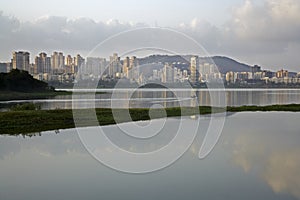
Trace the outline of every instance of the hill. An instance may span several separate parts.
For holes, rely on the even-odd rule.
[[[221,73],[225,73],[230,71],[239,72],[247,72],[251,71],[252,66],[238,62],[233,59],[227,57],[221,56],[216,56],[212,57],[199,57],[199,62],[202,63],[215,63]],[[152,63],[161,63],[159,64],[168,63],[173,63],[178,67],[184,69],[189,69],[190,63],[190,59],[193,55],[182,55],[184,56],[176,55],[152,55],[147,57],[138,59],[140,65],[148,65]]]
[[[41,92],[54,91],[54,88],[50,88],[47,83],[34,79],[27,71],[17,70],[19,69],[15,69],[7,73],[0,73],[0,91],[24,92]]]
[[[239,72],[250,72],[252,66],[238,62],[230,58],[226,57],[218,56],[213,56],[212,59],[216,65],[217,66],[218,66],[220,72],[222,73],[226,73],[230,71]]]

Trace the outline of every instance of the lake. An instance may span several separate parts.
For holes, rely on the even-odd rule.
[[[77,108],[87,108],[91,107],[91,101],[95,103],[95,107],[102,108],[108,108],[115,107],[126,108],[130,107],[135,108],[149,108],[155,104],[159,104],[165,107],[177,107],[181,105],[188,106],[197,103],[200,105],[210,105],[210,95],[219,92],[214,90],[208,91],[207,89],[183,90],[176,90],[176,95],[174,92],[164,89],[143,89],[135,90],[113,89],[97,89],[96,92],[106,92],[103,94],[97,94],[92,99],[83,94],[78,94],[74,95],[72,100],[72,95],[68,96],[59,96],[49,99],[22,100],[14,101],[4,101],[0,102],[0,110],[5,110],[12,105],[19,103],[32,102],[41,106],[42,109],[72,109],[72,102],[76,102]],[[228,106],[253,105],[266,105],[281,104],[300,103],[300,89],[226,89],[222,94],[224,93],[224,100],[226,100]],[[77,90],[68,90],[71,91],[79,91]],[[85,92],[89,90],[81,90]]]
[[[27,199],[36,200],[71,199],[75,200],[90,199],[120,199],[124,200],[139,199],[149,200],[182,199],[216,199],[247,200],[260,199],[271,200],[282,199],[286,200],[295,199],[300,199],[300,113],[281,112],[253,113],[246,112],[234,114],[230,113],[226,116],[225,124],[219,141],[211,153],[201,161],[198,157],[199,148],[203,140],[203,132],[208,126],[210,117],[200,117],[201,125],[195,141],[186,153],[178,160],[170,166],[161,170],[151,173],[136,175],[119,172],[101,164],[89,154],[79,139],[76,129],[44,132],[31,137],[0,136],[0,200],[14,200]],[[293,91],[291,95],[287,95],[284,91],[277,92],[260,91],[252,93],[251,99],[248,92],[234,92],[230,94],[249,95],[242,100],[232,102],[233,104],[256,103],[264,104],[268,102],[288,103],[297,100],[298,91]],[[132,151],[151,151],[166,144],[172,134],[170,130],[170,136],[160,136],[157,144],[137,143],[133,143],[117,134],[120,129],[116,125],[104,127],[106,133],[110,133],[110,139],[123,148]],[[178,118],[170,118],[170,124],[189,123],[196,119],[186,117],[183,121]],[[149,122],[123,123],[122,128],[131,129],[134,125],[145,126]],[[263,100],[264,98],[255,95],[262,92],[266,97],[272,97],[274,101]],[[164,119],[158,119],[154,124],[160,124]],[[90,128],[83,128],[88,132]],[[279,96],[285,96],[282,100]],[[190,131],[188,127],[186,133]],[[142,163],[134,163],[138,165]]]

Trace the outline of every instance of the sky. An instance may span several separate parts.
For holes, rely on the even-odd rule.
[[[252,65],[257,64],[266,69],[276,70],[282,68],[296,71],[300,71],[300,13],[300,0],[187,0],[112,0],[108,1],[78,0],[53,0],[49,1],[33,0],[6,0],[0,2],[0,62],[10,61],[12,50],[30,50],[32,58],[40,52],[44,51],[50,54],[55,50],[60,50],[72,54],[80,53],[84,56],[96,45],[112,35],[139,27],[167,27],[186,34],[201,44],[210,55],[224,55]]]

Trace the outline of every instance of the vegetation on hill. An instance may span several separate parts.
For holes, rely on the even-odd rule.
[[[23,92],[41,92],[54,91],[54,88],[48,86],[48,84],[42,81],[35,79],[26,71],[16,69],[12,69],[9,73],[0,73],[0,91],[4,91]]]
[[[251,66],[243,63],[241,63],[233,59],[223,56],[215,56],[211,57],[199,57],[199,62],[202,63],[210,63],[214,62],[218,67],[219,71],[224,74],[230,71],[239,72],[247,72],[251,71]],[[182,64],[177,64],[177,67],[184,69],[189,69],[190,64],[190,60],[192,56],[193,55],[152,55],[147,57],[138,59],[140,65],[146,65],[150,63],[157,63],[159,62],[163,64],[166,63],[180,63]],[[162,69],[163,65],[161,65]]]
[[[50,86],[46,83],[33,78],[27,71],[17,70],[19,69],[14,69],[8,73],[0,73],[0,101],[16,100],[31,99],[40,99],[47,98],[59,95],[67,95],[72,94],[71,92],[59,91],[55,91],[55,88]]]

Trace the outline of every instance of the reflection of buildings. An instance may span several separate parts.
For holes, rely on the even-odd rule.
[[[199,105],[202,106],[210,106],[210,98],[209,91],[200,91],[198,97],[199,101]]]
[[[167,90],[163,90],[165,91],[162,91],[162,98],[166,100],[163,101],[163,107],[166,108],[168,107],[168,103],[167,100],[168,102],[167,98],[168,98],[167,92],[168,94]]]
[[[226,98],[228,106],[232,106],[251,105],[263,105],[284,104],[295,103],[299,102],[300,94],[298,93],[296,94],[289,91],[267,91],[269,90],[263,91],[254,91],[248,90],[250,91],[226,91]]]
[[[198,102],[197,102],[199,98],[198,99],[199,95],[198,97],[199,94],[198,91],[192,90],[190,90],[190,99],[191,97],[190,101],[190,105],[188,106],[192,107],[196,107],[198,104]]]

